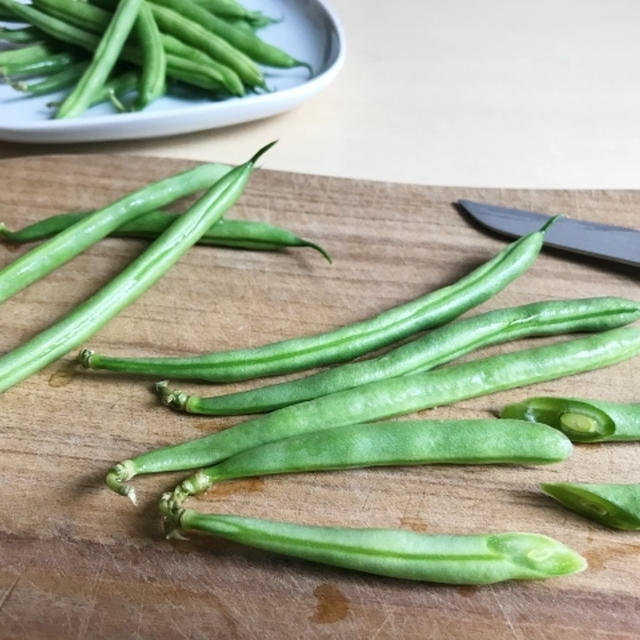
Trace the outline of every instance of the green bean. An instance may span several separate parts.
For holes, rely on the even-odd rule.
[[[455,321],[373,359],[349,363],[295,380],[241,392],[204,398],[192,395],[182,402],[168,391],[167,383],[157,383],[156,388],[165,404],[190,406],[185,410],[211,415],[233,415],[268,411],[367,383],[434,368],[479,348],[527,336],[550,335],[580,331],[600,331],[625,325],[640,317],[640,304],[625,299],[605,297],[586,299],[542,302],[487,312],[481,315]]]
[[[0,303],[77,255],[127,221],[213,184],[229,170],[229,166],[216,164],[205,164],[147,186],[129,194],[73,225],[30,251],[0,270]]]
[[[316,244],[301,238],[284,228],[258,221],[223,219],[216,223],[198,240],[199,244],[267,251],[279,250],[285,247],[309,247],[319,252],[329,263],[332,259],[323,248]],[[90,215],[92,212],[58,214],[39,221],[16,231],[9,231],[4,224],[0,223],[0,238],[11,243],[25,243],[41,240],[52,236]],[[162,211],[155,211],[140,216],[114,230],[110,235],[115,236],[132,237],[152,239],[156,237],[170,225],[178,214]]]
[[[516,418],[538,422],[542,422],[562,431],[574,442],[584,443],[610,441],[640,441],[640,403],[618,403],[587,399],[548,397],[533,397],[518,403],[505,406],[501,411],[501,417]]]
[[[528,580],[554,577],[582,571],[586,566],[584,558],[559,542],[545,536],[529,533],[505,533],[460,535],[424,534],[394,529],[352,528],[309,526],[238,516],[218,514],[202,514],[190,509],[168,512],[165,503],[160,506],[168,526],[188,531],[200,531],[264,550],[334,566],[395,578],[453,584],[484,585],[512,579]]]
[[[59,50],[47,43],[39,43],[31,45],[0,51],[0,66],[26,64],[37,62],[48,59],[52,55],[59,53]]]
[[[104,84],[116,63],[126,40],[134,24],[140,13],[140,7],[143,0],[119,0],[116,10],[100,41],[89,66],[72,91],[66,98],[56,113],[56,118],[76,117],[84,113],[91,103],[92,97]]]
[[[79,360],[85,367],[110,370],[166,378],[188,378],[212,381],[233,381],[286,373],[350,359],[407,337],[419,331],[443,324],[491,297],[528,268],[539,252],[546,226],[509,245],[490,260],[476,269],[456,283],[384,312],[370,319],[320,334],[273,343],[254,349],[242,349],[217,352],[191,357],[157,358],[115,358],[84,351]]]
[[[232,46],[241,51],[254,61],[267,66],[282,68],[305,67],[311,72],[311,68],[307,63],[297,60],[282,50],[241,29],[236,28],[197,4],[189,0],[150,0],[155,4],[170,8],[186,18],[202,26],[207,30],[229,42]]]
[[[23,81],[12,83],[12,87],[17,90],[28,93],[33,96],[49,94],[71,86],[84,72],[88,66],[88,62],[78,62],[65,67],[63,70],[53,73],[44,79],[30,83],[23,82]],[[0,237],[6,231],[0,223]]]
[[[30,44],[39,42],[41,38],[41,34],[35,29],[31,27],[28,27],[12,29],[4,27],[0,27],[0,40],[17,44],[29,43]]]
[[[160,33],[147,0],[142,0],[135,26],[136,33],[143,52],[143,65],[136,108],[142,109],[165,93],[166,57]]]
[[[545,425],[516,420],[479,419],[472,420],[407,421],[358,424],[326,429],[276,441],[243,451],[211,467],[199,471],[179,484],[171,495],[171,501],[180,504],[189,496],[202,492],[217,482],[246,477],[297,472],[383,466],[441,464],[547,464],[562,461],[572,453],[572,443],[559,432]]]
[[[14,77],[45,76],[59,72],[67,69],[78,61],[78,57],[70,52],[60,52],[62,53],[53,54],[44,59],[26,63],[8,63],[1,66],[3,75]]]
[[[208,31],[198,23],[192,21],[186,18],[170,6],[166,7],[152,4],[153,15],[162,30],[194,48],[200,50],[213,59],[232,69],[245,84],[250,87],[264,87],[264,79],[258,67],[245,55],[236,49],[224,39]]]
[[[132,489],[123,483],[139,474],[199,468],[210,465],[250,448],[296,435],[349,424],[364,423],[456,402],[465,399],[557,378],[614,364],[640,353],[640,329],[625,327],[561,343],[523,350],[450,366],[434,371],[421,372],[366,384],[277,410],[210,435],[180,444],[156,449],[117,464],[108,471],[106,482],[111,488],[123,495],[128,495]]]
[[[567,483],[546,483],[541,485],[542,491],[559,502],[564,506],[592,520],[609,527],[624,530],[640,530],[640,484],[589,484]]]
[[[249,161],[223,175],[184,215],[180,217],[130,264],[94,295],[79,305],[59,321],[20,346],[0,358],[0,392],[5,390],[60,357],[97,331],[161,277],[215,220],[220,218],[232,205],[242,192],[256,161],[271,145],[260,149]]]

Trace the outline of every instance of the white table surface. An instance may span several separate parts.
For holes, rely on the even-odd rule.
[[[112,152],[238,162],[273,137],[281,140],[262,163],[267,168],[361,178],[427,184],[547,188],[640,188],[640,4],[632,0],[483,0],[412,0],[330,0],[347,34],[347,62],[341,74],[327,90],[293,111],[262,121],[216,130],[153,140],[67,145],[24,145],[0,142],[0,157],[62,152]]]

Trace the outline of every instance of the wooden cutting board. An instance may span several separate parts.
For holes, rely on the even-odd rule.
[[[544,467],[415,467],[304,474],[223,483],[197,501],[198,508],[312,524],[406,528],[414,531],[464,533],[507,530],[534,531],[556,537],[585,555],[590,568],[580,575],[540,582],[507,583],[481,588],[453,587],[379,578],[272,555],[215,539],[194,536],[188,543],[163,540],[155,505],[160,492],[174,486],[184,473],[138,478],[139,508],[104,488],[102,479],[109,464],[156,446],[192,438],[241,420],[178,415],[157,404],[148,381],[75,370],[72,354],[3,394],[0,416],[0,637],[5,638],[331,638],[511,638],[534,639],[637,638],[640,631],[640,534],[609,531],[565,510],[537,492],[539,481],[631,482],[640,480],[640,444],[581,446],[566,463]],[[109,354],[183,354],[252,345],[325,330],[356,321],[450,283],[496,253],[506,242],[476,228],[450,204],[461,196],[631,226],[637,224],[640,192],[494,190],[403,185],[264,171],[257,172],[231,215],[279,224],[325,246],[335,260],[331,266],[310,249],[265,253],[195,247],[159,283],[87,343]],[[112,155],[35,157],[0,161],[0,219],[12,229],[58,211],[96,208],[137,187],[193,165],[187,161]],[[42,329],[101,286],[143,249],[140,241],[109,238],[2,305],[1,351],[5,352]],[[638,297],[637,271],[544,252],[527,273],[479,309],[484,310],[545,299],[605,295]],[[640,363],[638,359],[607,369],[423,412],[437,418],[492,416],[505,403],[533,394],[582,395],[620,401],[638,401]],[[487,355],[551,341],[544,339],[483,350]],[[0,265],[6,264],[25,250],[0,246]],[[221,392],[220,386],[193,383],[182,386],[205,393]]]

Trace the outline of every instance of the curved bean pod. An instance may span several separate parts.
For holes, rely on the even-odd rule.
[[[200,468],[221,461],[239,452],[265,443],[332,427],[372,421],[456,402],[465,399],[557,378],[614,364],[640,353],[640,329],[625,327],[561,343],[503,354],[447,367],[434,371],[427,371],[371,383],[286,407],[207,436],[180,444],[158,448],[117,464],[108,471],[106,482],[112,489],[123,495],[129,495],[133,488],[123,483],[139,474]]]
[[[560,430],[574,442],[584,443],[610,441],[640,441],[640,403],[618,403],[587,399],[548,397],[533,397],[520,402],[503,407],[500,413],[501,417],[527,420],[535,422],[542,422]]]
[[[160,505],[168,525],[187,531],[200,531],[264,550],[344,568],[396,578],[453,584],[484,585],[512,579],[526,580],[554,577],[579,572],[587,566],[584,558],[564,545],[548,537],[530,533],[510,533],[462,535],[423,534],[394,529],[366,529],[308,526],[239,516],[216,514],[202,514],[190,509],[168,512],[165,505]]]
[[[382,466],[448,464],[547,464],[562,461],[572,453],[572,445],[568,438],[546,425],[517,420],[478,419],[473,420],[405,421],[347,425],[304,434],[265,444],[236,454],[216,465],[203,469],[180,483],[172,493],[171,501],[179,505],[189,496],[202,492],[215,483],[238,478],[296,472]]]
[[[287,229],[266,223],[257,221],[230,219],[223,219],[211,226],[197,242],[203,244],[266,251],[273,251],[288,247],[307,247],[318,251],[330,263],[331,257],[321,246],[297,236]],[[27,243],[49,238],[88,216],[92,212],[80,212],[54,215],[15,231],[10,231],[0,222],[0,238],[11,243]],[[165,230],[180,214],[163,211],[155,211],[144,214],[114,230],[110,235],[117,236],[153,239]]]
[[[324,333],[272,343],[258,348],[223,351],[190,357],[156,358],[114,358],[86,351],[81,354],[80,361],[83,366],[94,369],[102,369],[163,378],[187,378],[221,382],[234,381],[288,373],[326,364],[348,360],[407,337],[419,331],[443,324],[491,297],[528,268],[538,255],[547,225],[541,229],[521,238],[509,245],[490,260],[453,284],[425,295],[364,321]]]
[[[229,171],[229,166],[217,164],[205,164],[145,187],[125,196],[73,225],[30,251],[0,270],[0,303],[14,294],[66,262],[129,220],[204,188],[209,187]]]
[[[135,26],[135,31],[143,52],[143,62],[136,108],[142,109],[162,95],[165,91],[166,73],[166,57],[160,33],[149,4],[146,0],[142,0]]]
[[[165,232],[123,270],[95,294],[77,307],[55,324],[0,358],[0,392],[5,390],[60,357],[97,331],[161,277],[213,222],[224,214],[241,194],[253,168],[255,161],[272,145],[268,145],[259,151],[247,162],[231,170],[221,178],[182,216]]]
[[[567,483],[546,483],[541,485],[542,491],[559,502],[564,506],[592,520],[609,527],[624,530],[640,530],[640,484],[589,484]]]
[[[617,298],[598,298],[541,302],[510,308],[496,310],[447,324],[414,341],[402,345],[376,358],[349,363],[295,380],[236,393],[209,397],[190,396],[184,401],[175,398],[168,389],[167,382],[157,384],[156,388],[164,404],[171,405],[176,403],[189,412],[211,415],[235,415],[268,411],[378,380],[391,378],[433,368],[480,348],[528,336],[552,335],[580,331],[600,331],[625,325],[640,317],[640,305],[633,301]]]

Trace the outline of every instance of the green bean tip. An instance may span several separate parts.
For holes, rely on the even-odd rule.
[[[134,477],[135,473],[135,466],[133,460],[125,460],[118,463],[109,470],[105,478],[105,482],[108,487],[115,492],[130,499],[133,504],[137,506],[137,497],[133,488],[129,485],[124,484],[124,482]]]
[[[272,147],[279,141],[276,139],[265,145],[256,152],[249,161],[250,164],[255,164],[262,155],[263,155]]]
[[[178,409],[184,411],[189,395],[182,391],[170,388],[168,385],[168,381],[164,380],[159,382],[154,385],[154,388],[159,397],[161,403],[164,405],[174,409]]]
[[[543,234],[545,234],[557,221],[563,217],[562,215],[558,214],[551,217],[540,227],[539,232]]]
[[[317,251],[326,259],[328,263],[332,264],[332,259],[328,252],[319,245],[308,241],[305,241],[303,246],[311,248]]]
[[[94,355],[94,351],[86,348],[81,350],[77,357],[77,363],[81,365],[82,367],[87,368],[92,368],[91,361],[92,356]]]

